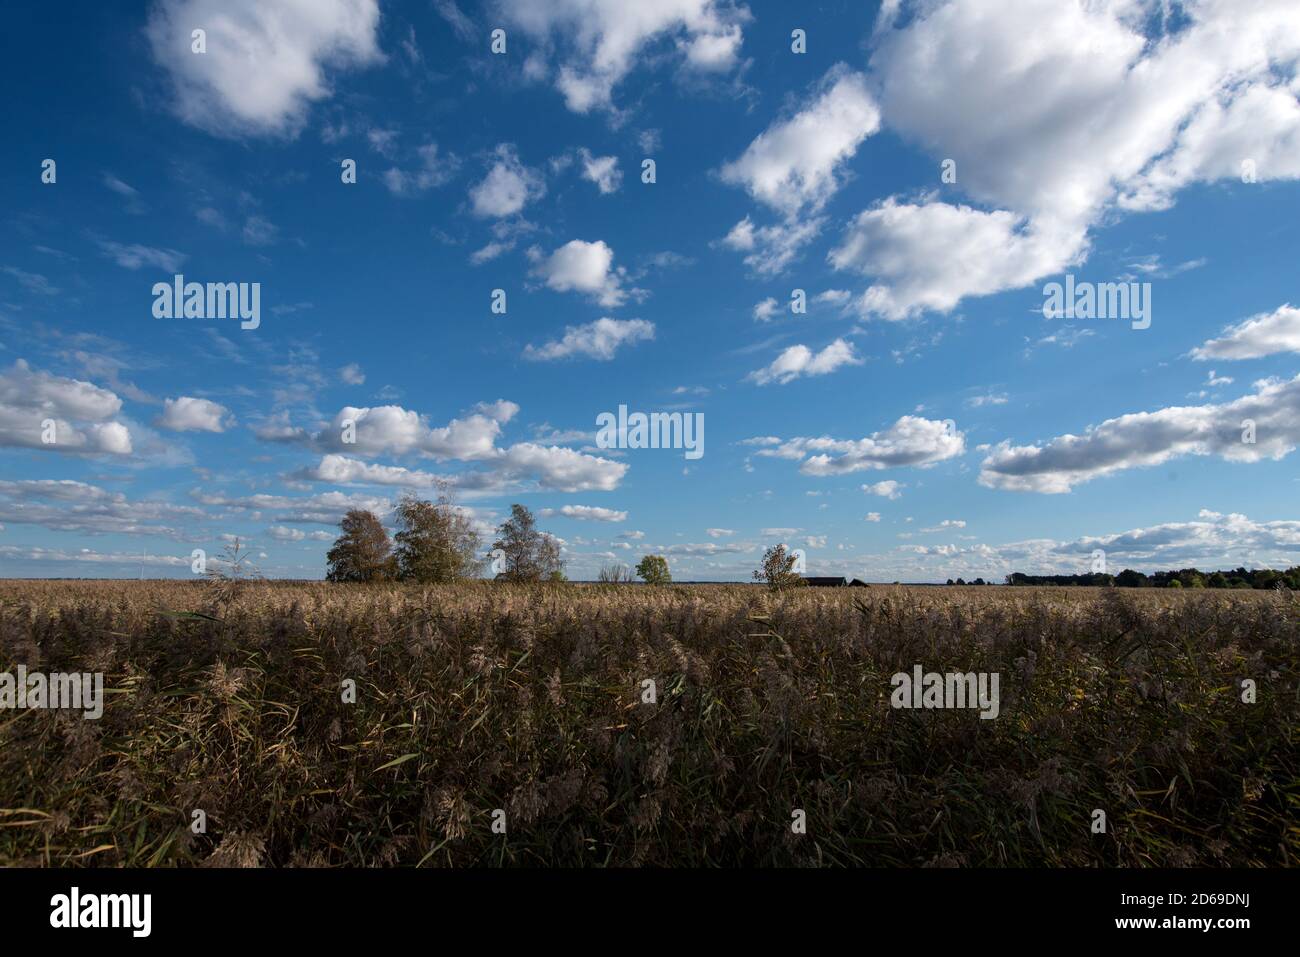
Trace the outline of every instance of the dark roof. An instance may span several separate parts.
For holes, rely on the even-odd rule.
[[[841,587],[849,584],[848,580],[842,576],[836,576],[834,577],[805,577],[805,581],[808,585],[816,587]]]

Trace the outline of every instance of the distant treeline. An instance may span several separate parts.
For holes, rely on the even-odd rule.
[[[1268,569],[1249,570],[1243,567],[1228,571],[1203,572],[1195,568],[1157,572],[1147,575],[1127,568],[1117,575],[1095,573],[1071,575],[1028,575],[1016,572],[1006,576],[1005,585],[1034,585],[1143,587],[1273,589],[1280,586],[1300,591],[1300,566],[1295,566],[1283,571]]]

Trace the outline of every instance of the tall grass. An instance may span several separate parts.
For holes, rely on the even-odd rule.
[[[1300,775],[1295,742],[1300,704],[1300,599],[1288,592],[1161,592],[1036,588],[801,590],[774,595],[757,588],[473,584],[433,588],[264,583],[217,591],[200,583],[0,582],[0,670],[104,671],[107,700],[101,721],[84,721],[79,712],[0,710],[0,863],[22,865],[466,866],[470,865],[1282,866],[1300,859]],[[1000,672],[1001,717],[980,721],[977,712],[891,710],[889,676],[919,664],[929,671]],[[1241,702],[1243,678],[1258,682],[1258,703]],[[1107,834],[1092,834],[1093,809],[1107,813]],[[806,811],[807,834],[792,833],[792,810]],[[658,702],[642,704],[643,680],[654,679]],[[191,833],[193,810],[206,812],[207,833]],[[493,810],[505,811],[506,834],[492,833]],[[356,704],[342,701],[343,680],[356,681]]]

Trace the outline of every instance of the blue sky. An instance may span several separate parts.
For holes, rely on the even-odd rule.
[[[809,572],[891,581],[1089,570],[1097,548],[1116,570],[1300,563],[1295,447],[1300,441],[1300,293],[1294,288],[1300,243],[1300,14],[1292,3],[1015,2],[829,3],[794,12],[787,4],[680,0],[645,9],[607,0],[394,3],[352,0],[273,4],[166,0],[146,5],[31,6],[10,13],[17,46],[3,66],[8,109],[0,188],[0,575],[17,576],[188,576],[191,551],[241,538],[269,577],[320,577],[337,521],[349,506],[389,515],[396,497],[447,477],[486,535],[518,500],[563,542],[571,578],[660,552],[678,579],[747,579],[767,544],[805,549]],[[260,283],[261,322],[155,317],[153,287],[180,272],[190,281]],[[596,417],[619,409],[703,414],[705,451],[598,448]],[[1070,274],[1080,283],[1150,283],[1150,328],[1119,318],[1045,319],[1043,287]],[[492,30],[505,30],[505,54],[492,53]],[[506,291],[506,314],[491,311],[495,289]],[[356,161],[356,183],[342,183],[343,161]]]

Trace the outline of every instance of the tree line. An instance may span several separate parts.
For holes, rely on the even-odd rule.
[[[1300,590],[1300,565],[1282,571],[1270,569],[1249,570],[1243,567],[1228,571],[1203,572],[1195,568],[1155,572],[1149,575],[1128,568],[1116,575],[1097,573],[1073,575],[1028,575],[1017,572],[1006,576],[1005,584],[1012,585],[1111,586],[1120,587],[1273,589],[1279,587]]]
[[[370,510],[350,509],[340,523],[340,534],[327,554],[326,580],[333,582],[414,582],[422,584],[444,584],[479,577],[486,565],[497,580],[509,582],[566,582],[559,540],[538,528],[533,513],[522,504],[512,504],[510,518],[497,527],[490,557],[482,555],[482,537],[467,514],[456,505],[444,484],[435,503],[409,494],[400,500],[395,510],[395,532],[391,537],[378,516]],[[649,584],[664,584],[671,581],[665,557],[646,555],[637,567],[637,573]],[[601,581],[622,580],[609,571],[602,568]]]

